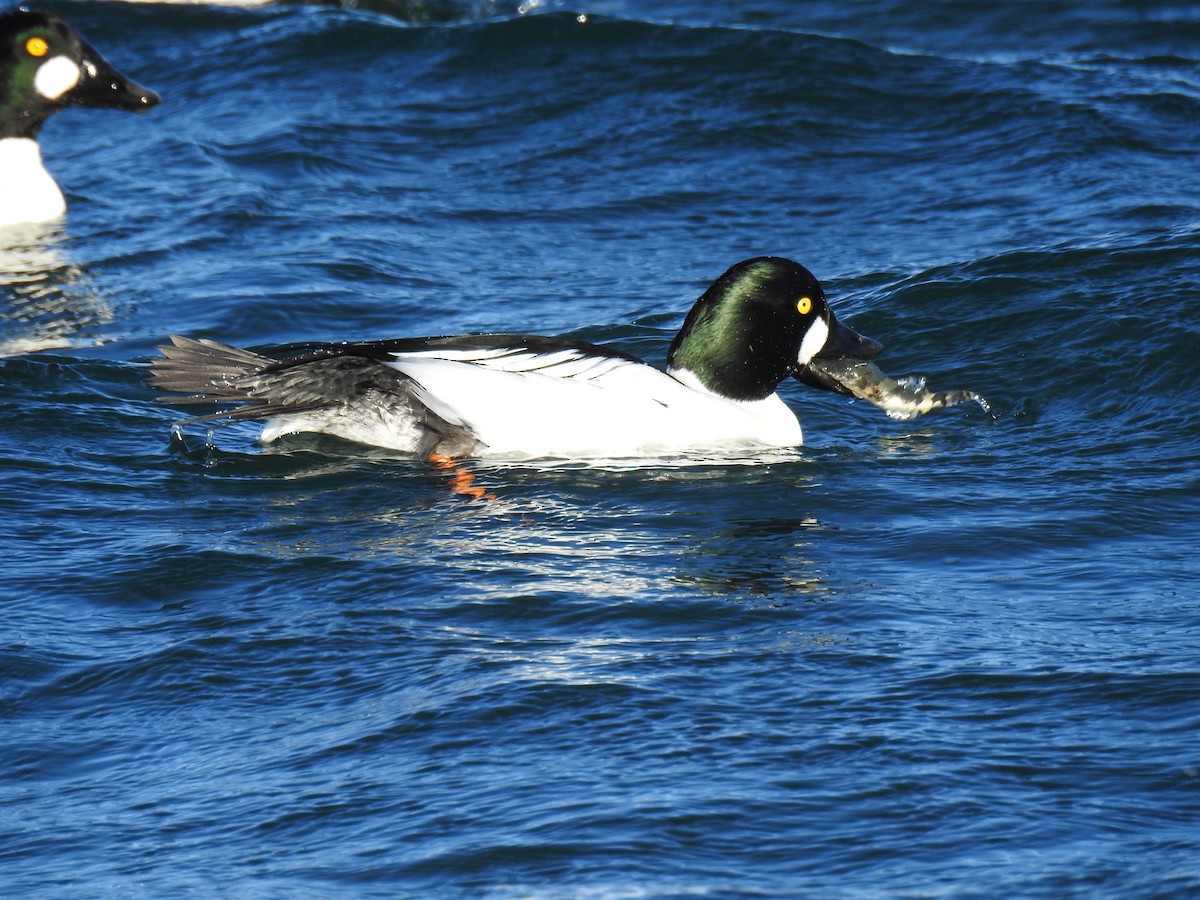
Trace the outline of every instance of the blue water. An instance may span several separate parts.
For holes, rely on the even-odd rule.
[[[256,9],[52,2],[118,68],[165,98],[149,115],[69,109],[46,124],[42,148],[71,205],[64,227],[5,254],[0,375],[0,868],[7,897],[1177,897],[1200,892],[1200,410],[1200,178],[1200,14],[1192,4],[1143,2],[675,2],[481,3],[430,2]],[[984,394],[993,413],[966,406],[899,423],[864,403],[790,384],[783,394],[801,413],[808,443],[798,458],[759,465],[627,468],[478,464],[474,474],[496,499],[466,501],[428,464],[330,439],[300,438],[263,448],[250,425],[171,437],[174,416],[142,383],[154,346],[174,332],[244,345],[499,330],[571,334],[660,360],[692,300],[731,263],[768,252],[798,259],[822,279],[838,316],[886,345],[882,369]]]

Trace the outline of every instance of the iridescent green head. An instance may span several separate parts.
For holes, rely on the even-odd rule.
[[[706,389],[731,399],[748,401],[764,399],[774,393],[780,382],[816,357],[874,358],[882,346],[838,323],[827,303],[821,286],[805,267],[780,257],[759,257],[736,264],[715,281],[692,308],[668,352],[668,366],[674,372],[689,371]]]
[[[52,14],[23,10],[0,13],[0,137],[36,138],[42,124],[53,113],[69,105],[142,111],[152,108],[160,102],[160,97],[123,77],[76,33],[64,20]]]

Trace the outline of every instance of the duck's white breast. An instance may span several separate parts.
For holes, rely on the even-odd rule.
[[[6,138],[0,141],[0,227],[24,223],[53,221],[63,216],[66,210],[65,198],[57,184],[44,167],[39,146],[35,140],[27,138]]]

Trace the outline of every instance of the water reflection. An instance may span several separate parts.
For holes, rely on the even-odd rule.
[[[70,261],[67,251],[69,237],[58,225],[21,225],[0,229],[0,357],[99,343],[103,340],[103,328],[114,320],[113,307],[96,292],[85,272]]]
[[[925,427],[902,432],[890,433],[885,432],[877,435],[873,448],[879,458],[931,457],[939,451],[937,440],[939,433],[935,427]]]
[[[275,483],[247,538],[270,556],[350,558],[422,568],[434,593],[448,589],[456,602],[495,602],[523,596],[533,603],[642,603],[702,596],[771,604],[793,600],[827,600],[833,596],[819,539],[826,527],[808,504],[818,483],[817,469],[802,460],[758,467],[709,465],[684,468],[538,470],[532,467],[478,466],[476,476],[494,499],[473,501],[455,495],[443,476],[425,463],[366,458],[350,462],[332,457],[324,467],[317,457],[291,458],[304,473],[290,472],[285,454],[268,463],[287,481]]]
[[[796,450],[736,461],[687,460],[681,465],[609,461],[605,464],[474,461],[465,464],[490,499],[468,499],[454,492],[453,479],[430,464],[383,449],[354,445],[321,436],[295,436],[263,448],[248,440],[240,452],[232,447],[253,432],[226,433],[221,447],[176,441],[183,456],[242,496],[249,519],[240,539],[271,558],[353,560],[415,568],[433,595],[447,593],[446,601],[490,603],[523,596],[533,603],[655,602],[661,598],[721,597],[756,604],[833,599],[834,594],[822,545],[825,467]]]
[[[830,600],[834,592],[824,576],[816,535],[826,527],[813,515],[777,512],[767,519],[738,518],[723,524],[716,533],[686,549],[687,567],[676,574],[676,580],[712,594],[777,600],[801,596],[807,600]]]

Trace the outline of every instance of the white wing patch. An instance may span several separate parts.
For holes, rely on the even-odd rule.
[[[649,368],[644,364],[617,357],[598,356],[573,348],[544,352],[507,348],[485,349],[443,349],[400,353],[395,355],[398,364],[407,360],[432,359],[469,363],[492,370],[515,373],[534,373],[548,377],[593,380],[622,367]]]

